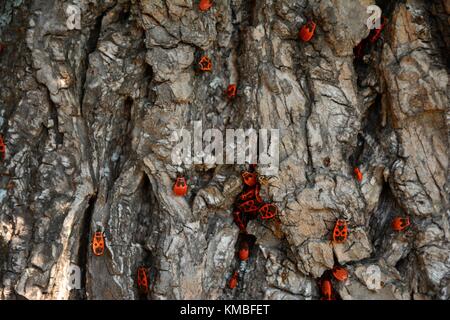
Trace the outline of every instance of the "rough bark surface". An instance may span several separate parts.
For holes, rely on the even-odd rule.
[[[377,1],[388,21],[380,40],[361,61],[355,61],[353,48],[369,34],[366,9],[374,0],[219,0],[206,13],[198,10],[198,0],[0,0],[0,130],[7,147],[5,159],[0,162],[0,299],[140,299],[135,282],[137,266],[151,266],[151,289],[146,299],[319,299],[317,279],[337,262],[345,266],[351,276],[335,288],[341,299],[450,299],[450,245],[448,184],[449,114],[448,66],[450,0]],[[237,266],[236,247],[239,231],[232,221],[233,200],[243,187],[239,175],[243,165],[172,165],[170,154],[174,145],[170,135],[178,128],[192,129],[193,122],[201,120],[204,128],[280,128],[280,168],[278,176],[269,177],[263,194],[280,208],[280,215],[272,221],[251,221],[247,230],[257,238],[244,276],[237,289],[228,289],[226,283]],[[347,218],[350,236],[345,244],[332,244],[329,236],[337,218]],[[105,255],[94,257],[90,248],[92,234],[100,228],[107,238]],[[173,197],[172,184],[180,170],[188,177],[189,193],[185,198]],[[311,17],[318,25],[311,42],[299,42],[298,30]],[[71,263],[81,267],[82,289],[70,291],[67,287]],[[405,232],[395,232],[389,227],[394,216],[409,216],[413,225]],[[202,53],[212,58],[213,72],[199,74],[193,69]],[[81,11],[81,24],[68,27],[67,5],[76,5]],[[381,268],[381,288],[370,290],[368,267]],[[230,83],[238,83],[238,97],[230,102],[223,93]],[[361,184],[352,176],[355,165],[364,173]]]

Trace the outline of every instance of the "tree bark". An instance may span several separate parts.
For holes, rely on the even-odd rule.
[[[407,0],[403,1],[291,0],[216,0],[207,12],[199,11],[198,0],[5,0],[0,3],[0,128],[6,147],[5,159],[0,162],[0,298],[5,299],[319,299],[318,279],[337,263],[349,270],[349,280],[335,284],[336,295],[343,299],[448,299],[450,290],[449,201],[448,192],[449,108],[448,69],[450,1]],[[204,129],[280,129],[280,162],[278,175],[268,176],[261,192],[265,200],[278,205],[279,215],[270,221],[252,220],[247,228],[256,241],[236,290],[226,285],[239,264],[236,252],[239,230],[232,220],[233,202],[243,187],[239,174],[247,165],[224,165],[174,164],[170,156],[175,145],[171,133],[183,127],[192,133],[194,122],[200,120]],[[354,49],[368,34],[366,9],[369,4],[378,4],[388,20],[379,40],[367,46],[362,59],[356,59]],[[347,219],[350,234],[344,245],[331,242],[331,233],[337,218]],[[150,292],[142,297],[136,287],[136,269],[142,265],[149,267]],[[104,256],[94,256],[90,245],[95,231],[105,232],[106,244]],[[189,187],[187,197],[175,197],[171,188],[178,174],[186,176]],[[311,18],[318,25],[310,42],[299,41],[298,30]],[[411,226],[403,232],[392,231],[391,222],[397,216],[410,217]],[[71,265],[80,267],[81,288],[70,290]],[[212,58],[212,72],[200,72],[195,68],[202,55]],[[224,93],[229,84],[237,84],[237,98],[229,99]],[[379,287],[372,289],[373,269],[379,276]],[[364,177],[359,183],[352,172],[358,166]]]

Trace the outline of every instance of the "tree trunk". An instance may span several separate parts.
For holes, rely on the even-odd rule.
[[[354,47],[369,36],[367,7],[375,1],[321,0],[216,0],[208,11],[199,11],[199,0],[2,0],[0,4],[0,129],[7,150],[0,164],[0,299],[319,299],[318,279],[339,263],[349,271],[348,281],[333,283],[336,297],[344,299],[448,299],[450,291],[449,199],[448,185],[449,115],[448,64],[450,0],[377,1],[387,21],[378,41],[365,40],[362,54],[356,58]],[[264,201],[276,204],[280,213],[272,220],[251,220],[246,228],[255,241],[244,269],[236,253],[240,234],[232,215],[235,198],[243,189],[240,174],[247,164],[173,164],[173,132],[183,128],[192,133],[195,121],[201,121],[203,130],[214,128],[225,134],[226,129],[279,129],[279,172],[265,176],[261,191]],[[338,218],[348,221],[348,239],[342,245],[331,241],[332,230]],[[149,294],[138,293],[136,275],[138,266],[149,267]],[[171,187],[180,173],[188,180],[188,195],[175,197]],[[97,230],[106,236],[104,255],[95,256],[90,245]],[[299,29],[310,19],[318,25],[311,41],[299,40]],[[411,226],[402,231],[392,231],[391,223],[395,217],[410,217]],[[213,63],[210,73],[197,70],[201,56],[208,56]],[[241,269],[237,287],[231,290],[227,284],[235,270]],[[81,287],[71,287],[74,267],[79,266]],[[230,84],[237,84],[237,96],[231,100],[224,92]],[[362,172],[362,182],[354,178],[354,167]]]

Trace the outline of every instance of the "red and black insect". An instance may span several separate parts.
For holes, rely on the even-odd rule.
[[[6,155],[6,146],[3,140],[3,138],[4,137],[0,136],[0,152],[2,160],[4,160]]]
[[[357,180],[360,182],[363,180],[363,175],[361,171],[358,167],[355,167],[354,169],[354,173]]]
[[[149,289],[148,269],[145,267],[142,266],[138,268],[137,273],[137,284],[138,290],[140,294],[147,294]]]
[[[241,212],[248,213],[254,213],[258,211],[260,207],[257,205],[255,200],[249,200],[244,202],[239,205],[239,209]]]
[[[382,32],[386,26],[388,21],[387,17],[383,17],[383,22],[380,26],[380,28],[373,29],[365,39],[361,40],[361,42],[353,49],[354,55],[356,60],[362,60],[365,54],[369,52],[380,38],[381,38]]]
[[[229,99],[232,99],[236,97],[237,89],[237,88],[236,84],[231,84],[227,87],[226,94]]]
[[[411,225],[409,217],[395,217],[392,222],[392,229],[399,232],[403,231],[408,227]]]
[[[342,243],[346,241],[347,240],[348,232],[347,223],[346,221],[342,219],[338,219],[336,222],[333,232],[333,241],[336,243]]]
[[[246,230],[246,226],[247,224],[243,217],[241,212],[237,210],[236,210],[234,211],[233,212],[233,219],[235,223],[238,227],[241,232],[245,232]]]
[[[321,295],[321,300],[335,300],[333,294],[333,288],[330,279],[321,279],[320,285]]]
[[[247,171],[243,172],[241,176],[242,176],[243,181],[246,186],[252,187],[256,185],[257,183],[257,174],[254,172],[250,172]]]
[[[239,274],[238,271],[235,271],[230,279],[228,284],[230,289],[232,289],[236,288],[236,287],[238,283]]]
[[[242,261],[247,261],[249,258],[249,244],[246,242],[248,241],[242,240],[240,244],[239,255],[239,259]]]
[[[302,41],[307,42],[311,40],[314,35],[316,27],[316,23],[315,23],[311,20],[309,20],[306,24],[302,26],[299,33],[299,37]]]
[[[348,279],[348,273],[346,269],[341,266],[337,265],[335,266],[334,266],[331,272],[335,279],[339,281],[344,281]]]
[[[239,200],[243,202],[257,198],[256,197],[256,188],[254,188],[247,191],[242,192],[239,196]]]
[[[373,34],[372,31],[370,36],[369,34],[369,39],[371,43],[375,43],[381,36],[381,34],[386,25],[388,20],[387,19],[386,17],[382,17],[383,21],[379,28],[374,29]]]
[[[104,254],[105,244],[105,237],[103,232],[99,231],[98,231],[94,233],[92,240],[92,248],[94,255],[98,256],[102,256]]]
[[[275,217],[278,211],[278,209],[276,205],[270,203],[268,204],[264,204],[258,211],[259,214],[261,218],[262,219],[266,220],[267,219],[271,219]]]
[[[176,181],[173,186],[173,192],[178,196],[185,196],[187,193],[188,188],[187,185],[186,179],[183,177],[177,177]]]
[[[202,56],[199,62],[198,61],[198,66],[201,71],[211,71],[212,69],[212,62],[210,58],[206,56]]]
[[[199,4],[199,10],[203,12],[207,11],[211,8],[213,4],[211,0],[201,0]]]

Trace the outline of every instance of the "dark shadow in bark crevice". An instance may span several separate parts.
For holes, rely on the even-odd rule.
[[[375,252],[378,252],[386,238],[386,234],[390,233],[391,227],[390,227],[393,216],[400,215],[404,212],[403,211],[392,192],[388,183],[386,181],[383,185],[381,194],[379,199],[378,206],[373,213],[370,218],[369,223],[369,236],[374,246]]]
[[[154,229],[158,227],[157,215],[154,212],[160,209],[152,186],[149,177],[144,173],[142,179],[138,192],[141,193],[141,199],[143,200],[140,205],[140,209],[136,219],[136,229],[134,232],[133,243],[139,244],[143,251],[142,254],[137,261],[133,265],[135,274],[131,275],[135,278],[137,295],[140,300],[150,300],[158,273],[156,268],[157,264],[157,258],[154,252],[151,251],[148,245],[156,244],[158,239],[153,238],[158,234]],[[149,294],[144,294],[137,289],[137,271],[139,267],[144,267],[148,269],[149,290]]]
[[[72,290],[70,294],[69,299],[74,299],[78,300],[87,298],[87,262],[90,254],[89,252],[92,239],[91,230],[91,224],[97,198],[97,192],[90,197],[87,208],[84,214],[82,219],[81,228],[80,241],[78,249],[78,259],[77,264],[80,268],[81,274],[81,290]]]

